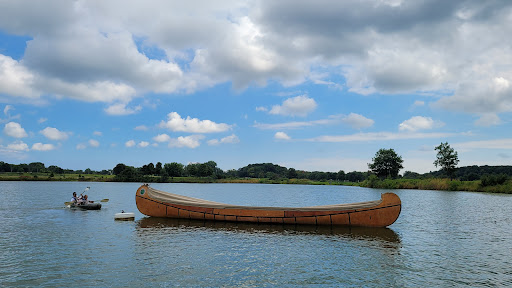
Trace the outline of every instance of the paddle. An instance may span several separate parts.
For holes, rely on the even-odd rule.
[[[79,195],[82,196],[83,194],[84,193],[90,189],[90,187],[86,187],[86,189],[84,189],[84,191]]]

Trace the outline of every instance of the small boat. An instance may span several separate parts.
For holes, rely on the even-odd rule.
[[[76,204],[78,205],[72,204],[68,206],[71,208],[77,208],[85,210],[100,210],[102,206],[101,203],[88,203],[86,204]]]
[[[222,221],[264,223],[326,225],[362,226],[371,227],[385,227],[395,223],[401,211],[401,199],[394,193],[383,193],[380,200],[347,204],[341,204],[306,207],[264,207],[231,205],[174,194],[157,190],[145,184],[138,188],[135,199],[138,210],[146,216],[188,219]]]

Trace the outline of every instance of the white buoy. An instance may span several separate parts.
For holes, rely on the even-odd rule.
[[[116,213],[114,217],[115,220],[128,221],[133,221],[135,218],[135,214],[130,212],[126,212],[122,211],[121,213]]]

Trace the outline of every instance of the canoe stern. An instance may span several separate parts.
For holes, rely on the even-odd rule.
[[[395,222],[398,218],[401,211],[401,200],[396,194],[392,193],[385,193],[381,195],[382,202],[378,206],[364,210],[357,211],[357,213],[350,213],[350,224],[355,226],[378,227],[385,227],[389,226]]]

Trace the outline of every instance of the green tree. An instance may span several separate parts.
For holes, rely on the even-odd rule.
[[[372,160],[374,162],[368,164],[369,169],[379,177],[382,179],[387,177],[396,178],[399,172],[403,167],[402,162],[403,164],[403,159],[392,149],[380,149]]]
[[[445,142],[434,148],[437,152],[437,159],[433,162],[436,167],[440,166],[446,173],[452,181],[455,171],[456,171],[456,167],[459,162],[458,155],[456,151],[452,148],[450,146],[447,142]]]
[[[136,168],[135,168],[131,166],[125,166],[124,170],[123,171],[122,170],[120,174],[116,175],[114,179],[117,181],[126,182],[137,182],[141,180],[143,180],[139,177],[139,173]]]
[[[155,174],[155,167],[153,163],[148,163],[150,164],[144,165],[140,168],[141,173],[144,175],[151,175]]]
[[[156,166],[155,167],[155,174],[157,175],[161,175],[162,171],[162,164],[161,162],[157,162]]]
[[[63,174],[64,172],[65,171],[61,168],[55,165],[52,165],[48,167],[47,170],[53,173],[59,174]]]
[[[288,171],[288,173],[287,178],[289,179],[293,179],[298,177],[298,175],[297,171],[293,168],[289,168]]]
[[[44,164],[40,162],[33,162],[28,165],[29,169],[29,172],[45,172],[45,164]]]
[[[197,175],[201,177],[205,177],[210,176],[215,172],[214,168],[212,168],[212,166],[207,163],[201,163],[203,164],[199,164],[197,171]],[[214,163],[216,162],[210,161]]]
[[[168,176],[173,177],[178,177],[182,176],[184,172],[184,168],[183,164],[175,162],[171,162],[173,163],[168,163],[164,164],[164,169],[167,173]]]
[[[338,172],[336,176],[336,179],[339,181],[344,181],[346,177],[346,175],[344,171],[342,170],[338,171]]]
[[[123,171],[125,170],[126,166],[125,164],[121,163],[118,164],[114,167],[113,172],[114,175],[118,175]]]
[[[351,171],[353,172],[350,172],[345,175],[347,180],[351,182],[359,182],[364,180],[365,178],[365,177],[364,173],[356,171]]]

